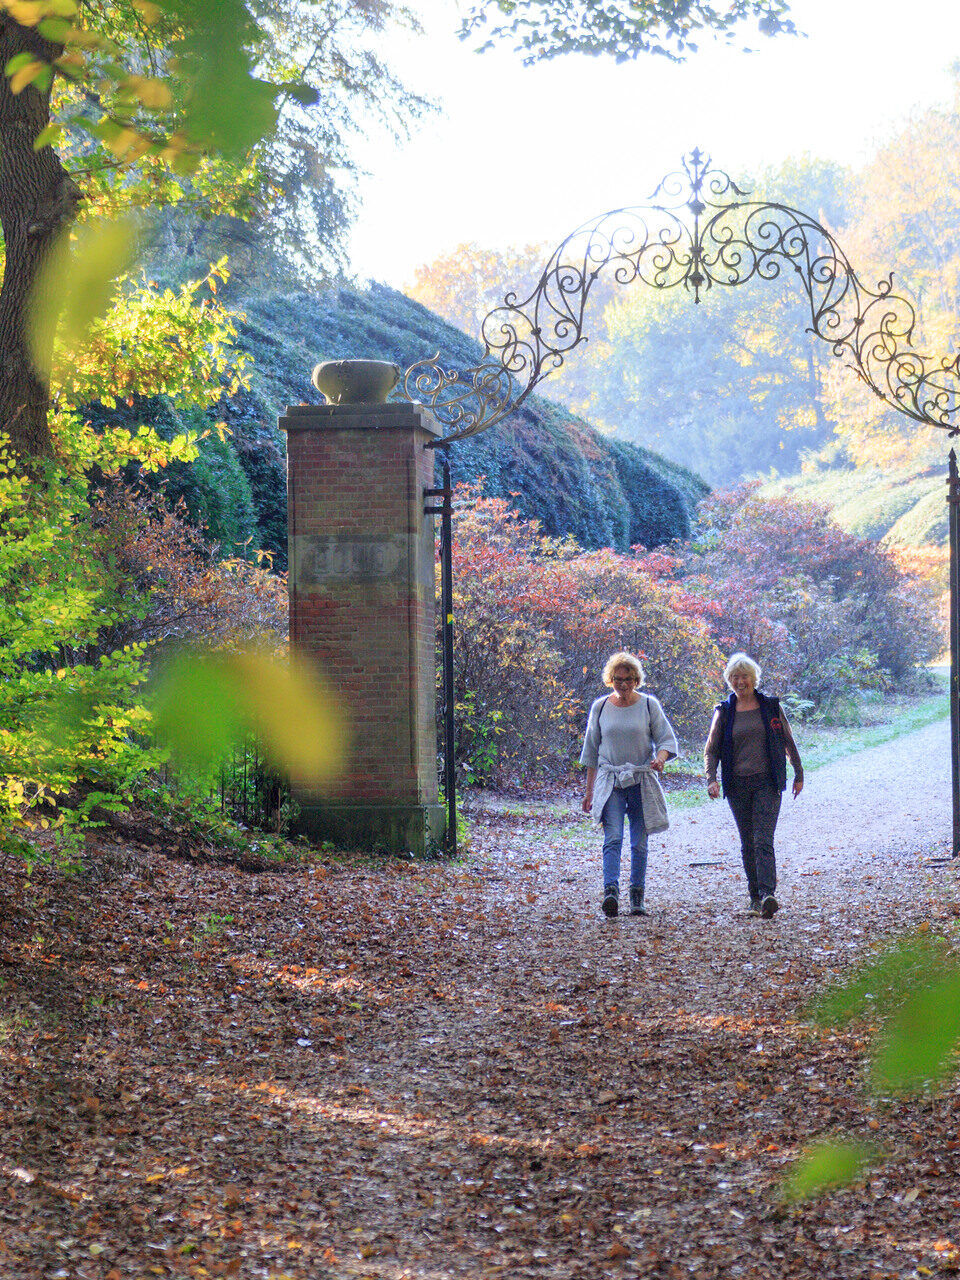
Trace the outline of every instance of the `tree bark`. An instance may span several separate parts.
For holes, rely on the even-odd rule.
[[[0,430],[9,437],[15,450],[24,458],[45,456],[53,451],[49,422],[50,390],[48,377],[34,366],[28,342],[28,307],[39,272],[58,235],[73,222],[80,194],[51,146],[35,151],[32,143],[49,121],[49,94],[30,86],[17,95],[11,93],[7,77],[0,72],[0,217],[5,247],[5,262],[0,299]],[[0,17],[0,70],[18,53],[26,53],[47,62],[60,55],[61,49],[42,38],[35,29],[26,28],[6,15]]]
[[[807,377],[809,392],[814,408],[818,444],[823,443],[823,438],[826,426],[821,403],[821,395],[822,387],[816,360],[812,349],[812,345],[808,340],[806,348]]]

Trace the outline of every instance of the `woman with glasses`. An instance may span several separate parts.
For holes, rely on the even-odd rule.
[[[630,914],[643,916],[648,834],[667,829],[668,821],[663,793],[657,775],[662,773],[665,762],[678,753],[676,736],[657,698],[638,691],[645,677],[639,659],[627,652],[616,652],[608,659],[602,674],[603,683],[614,691],[596,700],[590,710],[580,764],[588,767],[582,811],[593,816],[603,830],[603,913],[610,918],[618,915],[621,854],[625,821],[629,817],[631,857],[630,886]]]

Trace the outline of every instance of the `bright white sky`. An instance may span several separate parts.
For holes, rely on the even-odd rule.
[[[361,212],[352,240],[352,267],[358,277],[376,279],[399,288],[412,281],[415,267],[468,240],[491,246],[544,241],[558,242],[581,222],[608,209],[646,202],[663,175],[678,167],[680,155],[698,145],[735,179],[803,152],[849,164],[860,164],[913,109],[951,101],[949,64],[960,56],[960,5],[940,0],[794,0],[793,15],[807,39],[751,37],[746,28],[732,50],[711,41],[681,66],[648,56],[622,67],[602,58],[568,57],[528,69],[508,50],[478,55],[456,39],[457,0],[413,0],[424,14],[425,35],[391,47],[391,61],[410,86],[440,102],[443,114],[427,119],[408,143],[371,135],[357,154],[370,175],[360,185]],[[741,43],[753,43],[758,51],[750,55],[735,50]]]

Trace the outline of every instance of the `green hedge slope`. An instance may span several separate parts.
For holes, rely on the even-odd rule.
[[[943,546],[947,538],[946,462],[939,466],[902,467],[815,470],[798,476],[788,476],[766,484],[762,491],[768,496],[786,495],[825,503],[841,527],[859,536],[880,540],[890,546]]]
[[[251,389],[226,407],[226,415],[257,511],[260,544],[274,553],[278,567],[286,560],[285,489],[283,440],[275,423],[287,405],[321,401],[309,378],[316,362],[364,357],[392,361],[404,369],[439,352],[444,368],[466,368],[478,362],[480,345],[419,304],[384,286],[372,285],[364,290],[344,286],[320,297],[305,294],[247,297],[237,302],[245,317],[238,342],[254,356]],[[612,546],[621,550],[638,543],[651,547],[688,535],[692,510],[708,487],[693,473],[646,450],[612,440],[581,419],[542,397],[531,396],[515,415],[498,426],[450,446],[449,455],[454,482],[483,480],[487,496],[509,497],[524,518],[539,520],[549,536],[571,535],[584,547]]]

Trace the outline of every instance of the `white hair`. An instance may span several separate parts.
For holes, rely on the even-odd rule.
[[[755,688],[759,686],[762,673],[760,665],[746,653],[738,652],[731,655],[724,669],[724,679],[731,689],[730,678],[736,672],[747,672],[753,676]]]

